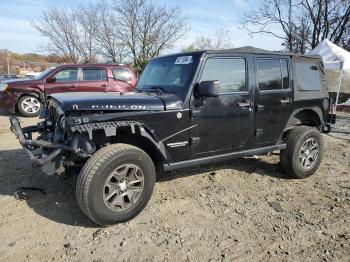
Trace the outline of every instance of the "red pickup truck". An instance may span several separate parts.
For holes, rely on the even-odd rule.
[[[137,80],[135,73],[128,67],[119,65],[107,64],[65,64],[49,68],[43,72],[34,79],[30,79],[10,81],[4,83],[0,83],[0,112],[13,114],[17,112],[24,116],[31,117],[38,116],[43,107],[43,104],[47,96],[54,93],[71,92],[129,92],[134,90]]]

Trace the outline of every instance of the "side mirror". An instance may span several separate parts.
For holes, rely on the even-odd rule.
[[[217,97],[219,96],[220,82],[221,81],[215,80],[213,81],[204,81],[200,82],[197,90],[197,94],[201,97]]]
[[[46,83],[55,83],[56,82],[56,78],[54,77],[50,77],[46,79]]]

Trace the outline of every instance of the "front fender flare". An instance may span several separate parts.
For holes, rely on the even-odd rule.
[[[143,137],[151,142],[161,154],[165,161],[171,161],[171,157],[169,153],[168,153],[164,144],[159,138],[154,130],[146,124],[141,122],[135,121],[110,121],[112,122],[89,123],[77,125],[70,127],[71,131],[80,133],[84,132],[88,134],[90,139],[94,138],[93,137],[93,131],[98,130],[104,130],[106,137],[112,137],[117,135],[117,127],[130,127],[132,135],[137,133]]]

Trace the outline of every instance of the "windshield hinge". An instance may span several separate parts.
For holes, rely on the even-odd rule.
[[[200,137],[193,137],[191,138],[190,139],[190,145],[195,145],[199,143],[200,141]]]
[[[191,116],[192,118],[197,117],[200,115],[200,110],[191,110]]]

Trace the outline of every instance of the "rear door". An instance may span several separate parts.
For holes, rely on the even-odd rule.
[[[81,70],[81,77],[79,85],[79,92],[104,92],[107,90],[108,86],[108,80],[106,68],[100,67],[82,67]]]
[[[256,57],[256,81],[257,85],[256,106],[256,136],[257,144],[262,145],[266,145],[275,144],[278,140],[289,117],[292,110],[291,106],[293,97],[292,95],[290,71],[291,65],[290,59],[285,57]]]
[[[78,77],[78,67],[66,67],[68,68],[64,68],[60,69],[47,79],[51,80],[45,84],[45,96],[55,93],[70,92],[74,92],[78,91],[79,86]]]

